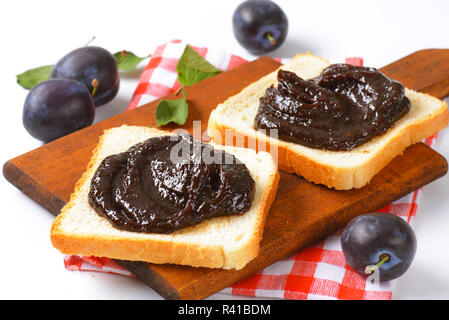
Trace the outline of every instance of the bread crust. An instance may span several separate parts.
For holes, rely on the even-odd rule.
[[[268,187],[263,191],[262,200],[263,205],[258,215],[258,223],[249,241],[231,254],[224,252],[222,246],[205,244],[200,245],[193,243],[154,239],[144,239],[127,235],[121,236],[108,236],[100,234],[87,235],[68,233],[61,227],[61,223],[66,217],[77,199],[81,189],[96,169],[98,162],[102,160],[99,156],[99,151],[102,147],[109,130],[106,130],[95,149],[85,172],[77,183],[69,201],[63,208],[52,224],[50,235],[52,245],[63,253],[90,256],[106,257],[125,260],[150,262],[158,264],[167,263],[186,265],[197,267],[223,268],[228,269],[232,268],[240,269],[259,254],[259,243],[261,239],[267,214],[275,197],[279,180],[279,174],[276,169],[269,179]],[[183,229],[185,231],[202,228],[202,223],[195,226]],[[147,130],[161,130],[145,128]],[[231,220],[232,217],[225,217]]]

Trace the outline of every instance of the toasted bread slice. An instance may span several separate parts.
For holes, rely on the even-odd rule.
[[[255,182],[255,196],[249,211],[241,215],[208,219],[197,225],[179,230],[170,234],[140,233],[119,230],[111,225],[108,220],[99,216],[88,204],[88,194],[92,176],[103,159],[107,156],[125,151],[133,145],[152,137],[171,134],[157,129],[133,126],[122,126],[117,128],[106,130],[95,150],[86,171],[77,183],[69,202],[65,205],[53,223],[51,230],[51,240],[54,246],[62,252],[68,254],[106,257],[127,260],[157,263],[168,263],[216,268],[239,269],[243,267],[258,254],[266,217],[277,190],[279,175],[272,156],[265,152],[257,153],[253,150],[233,147],[214,146],[234,155],[247,166]]]
[[[385,133],[350,151],[329,151],[310,148],[297,144],[276,139],[254,129],[254,121],[259,105],[259,99],[268,87],[276,83],[277,70],[246,87],[239,93],[229,98],[215,109],[211,114],[208,124],[208,134],[214,142],[254,148],[261,146],[276,153],[279,169],[302,176],[309,181],[340,190],[363,187],[383,168],[394,158],[402,153],[408,146],[434,134],[447,126],[449,117],[447,104],[432,96],[414,91],[406,88],[406,96],[411,100],[411,109],[405,116],[396,122],[394,126]],[[295,73],[302,78],[307,79],[317,76],[329,63],[322,58],[309,54],[299,54],[281,68]],[[229,136],[236,137],[229,140]]]

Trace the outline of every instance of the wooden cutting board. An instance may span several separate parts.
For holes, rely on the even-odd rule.
[[[166,264],[158,265],[140,262],[119,261],[139,278],[167,299],[202,299],[246,277],[345,226],[349,220],[358,215],[378,209],[445,174],[447,170],[447,160],[421,142],[408,148],[403,155],[396,158],[364,188],[347,191],[338,191],[310,183],[300,177],[282,172],[278,192],[267,219],[259,256],[240,271],[190,267]],[[76,182],[85,170],[93,149],[104,129],[124,124],[150,126],[155,125],[154,114],[157,101],[131,111],[123,113],[57,140],[10,160],[4,164],[3,171],[5,178],[31,198],[56,216],[68,200]],[[205,131],[210,112],[216,105],[254,81],[277,68],[280,64],[268,57],[262,57],[254,61],[218,75],[187,88],[189,108],[189,119],[184,127],[191,132],[193,120],[201,120]],[[400,81],[407,87],[430,93],[441,98],[449,93],[449,50],[422,50],[382,68],[387,75]],[[176,126],[167,126],[163,129],[172,129]],[[176,98],[171,94],[167,99]]]

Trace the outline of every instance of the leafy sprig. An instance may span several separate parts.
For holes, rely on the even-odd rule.
[[[215,67],[194,50],[193,50],[191,46],[187,45],[181,57],[178,62],[176,69],[178,73],[178,80],[181,84],[185,86],[189,86],[211,77],[217,74],[221,73],[221,70]]]
[[[161,99],[158,104],[155,113],[156,122],[158,126],[162,126],[171,122],[181,125],[185,124],[188,116],[188,110],[187,95],[184,89],[185,86],[190,86],[218,74],[223,72],[211,64],[199,54],[190,46],[186,45],[183,53],[178,62],[176,69],[178,76],[178,80],[182,87],[178,90],[177,95],[182,89],[183,97],[179,99],[169,100]],[[51,78],[50,77],[51,71],[54,65],[48,65],[31,69],[17,75],[17,83],[26,89],[31,89],[36,85]],[[129,51],[122,50],[113,54],[119,70],[134,70],[141,62],[150,56],[140,57]]]
[[[221,73],[221,70],[212,65],[192,48],[191,46],[187,45],[177,64],[176,69],[178,76],[178,81],[183,85],[176,93],[177,94],[181,89],[183,93],[183,98],[168,101],[166,100],[160,100],[156,109],[155,116],[157,125],[163,125],[172,122],[183,125],[187,119],[188,113],[188,105],[186,101],[186,94],[183,86],[189,86]]]
[[[119,70],[134,70],[140,62],[149,57],[150,56],[140,57],[136,56],[135,54],[129,51],[123,50],[122,51],[116,52],[114,56],[117,62],[117,65]]]
[[[155,113],[156,122],[158,126],[162,126],[171,122],[181,125],[185,124],[188,116],[188,112],[187,95],[183,87],[182,89],[183,98],[179,99],[172,100],[168,100],[162,99],[158,104]]]

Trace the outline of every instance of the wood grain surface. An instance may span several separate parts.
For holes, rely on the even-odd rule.
[[[190,267],[166,264],[160,265],[141,262],[119,261],[139,278],[167,299],[202,299],[246,277],[343,227],[353,217],[382,207],[447,173],[447,160],[421,142],[409,147],[402,156],[397,157],[364,188],[346,191],[338,191],[310,183],[300,177],[282,172],[278,192],[267,219],[259,256],[240,271]],[[150,126],[155,125],[154,114],[157,101],[118,115],[52,142],[6,162],[2,168],[5,178],[31,198],[56,216],[68,200],[76,182],[85,170],[98,139],[103,130],[124,124]],[[270,58],[262,57],[254,61],[206,80],[187,88],[189,116],[184,128],[192,132],[192,120],[200,120],[205,131],[210,112],[228,97],[237,93],[245,86],[277,68],[279,64]],[[404,83],[407,87],[429,93],[441,98],[449,93],[449,50],[421,50],[381,69],[387,75]],[[163,128],[169,130],[177,127],[169,125]],[[170,99],[176,98],[173,94],[165,98]]]

